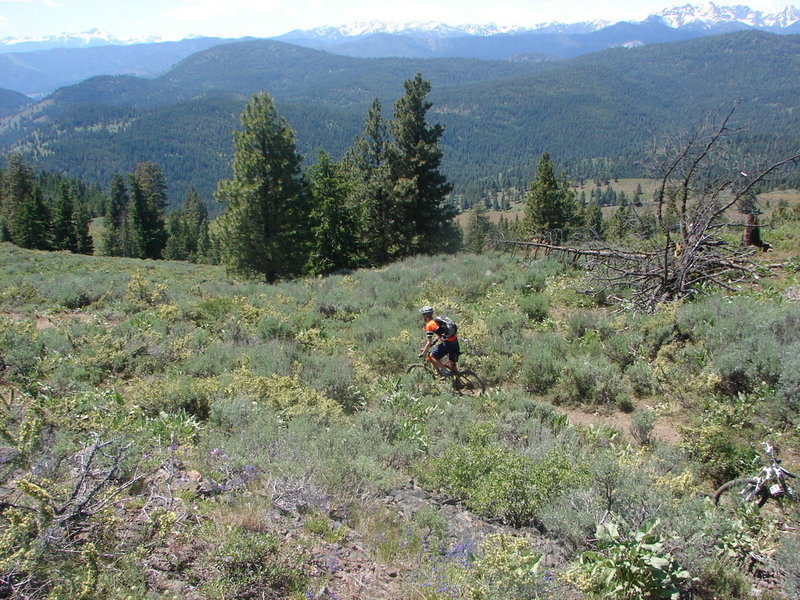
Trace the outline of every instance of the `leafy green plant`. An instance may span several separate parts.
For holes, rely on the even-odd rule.
[[[626,600],[653,599],[678,600],[690,579],[690,574],[681,568],[665,547],[664,543],[657,533],[658,522],[647,523],[631,535],[624,535],[619,524],[612,519],[599,525],[596,532],[597,540],[596,549],[582,553],[569,579],[581,589],[598,597]]]

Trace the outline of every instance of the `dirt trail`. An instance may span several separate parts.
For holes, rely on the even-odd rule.
[[[635,412],[626,413],[619,411],[592,411],[587,408],[575,408],[559,406],[557,410],[566,415],[570,423],[575,426],[592,426],[605,425],[620,431],[621,435],[632,440],[631,425]],[[665,442],[672,444],[680,440],[680,436],[673,415],[660,415],[655,421],[652,434],[655,441]],[[642,409],[653,408],[646,405],[642,405],[636,408]]]

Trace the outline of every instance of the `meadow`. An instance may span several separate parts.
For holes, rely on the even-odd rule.
[[[769,230],[775,253],[759,258],[766,264],[781,258],[759,281],[732,294],[716,291],[645,314],[603,304],[580,264],[494,252],[410,258],[380,269],[270,284],[232,278],[221,267],[23,250],[0,243],[0,522],[0,595],[17,598],[191,599],[272,598],[452,599],[617,598],[800,598],[800,544],[796,504],[715,508],[707,497],[722,481],[758,471],[760,443],[774,442],[790,471],[800,467],[800,297],[797,221]],[[466,350],[461,360],[484,378],[489,388],[484,395],[459,395],[446,383],[404,372],[424,341],[418,308],[427,303],[456,320]]]

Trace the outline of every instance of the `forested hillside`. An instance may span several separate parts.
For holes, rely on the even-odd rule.
[[[638,175],[648,137],[690,128],[711,109],[743,99],[739,113],[750,129],[749,145],[753,150],[781,139],[790,142],[798,128],[794,99],[797,94],[797,79],[786,75],[798,71],[798,37],[742,32],[678,43],[606,51],[575,59],[539,64],[463,60],[353,59],[267,41],[225,44],[192,56],[155,81],[126,77],[100,77],[60,91],[29,111],[4,120],[0,132],[4,147],[22,150],[40,167],[61,171],[103,183],[108,172],[131,170],[137,161],[156,159],[164,164],[173,205],[181,200],[190,181],[207,200],[216,181],[225,176],[230,156],[229,132],[248,95],[262,88],[271,93],[297,133],[299,150],[310,157],[319,146],[336,155],[351,143],[373,97],[391,101],[400,94],[400,81],[419,70],[433,84],[434,117],[446,127],[443,139],[444,168],[457,193],[467,195],[470,204],[491,186],[524,186],[540,153],[548,150],[573,176]]]
[[[9,89],[2,89],[0,92],[0,117],[16,114],[21,110],[32,103],[32,100],[23,94]]]

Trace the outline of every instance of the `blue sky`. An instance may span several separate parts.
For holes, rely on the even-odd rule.
[[[488,23],[526,25],[555,21],[570,23],[585,20],[607,19],[613,21],[644,18],[667,7],[688,3],[701,4],[700,0],[669,1],[665,0],[617,0],[612,3],[600,3],[595,0],[501,0],[494,2],[482,0],[178,0],[0,0],[0,38],[32,38],[63,33],[78,33],[94,28],[101,29],[120,39],[136,39],[154,36],[166,39],[179,39],[193,35],[229,37],[251,36],[266,37],[282,34],[291,30],[375,20],[403,22],[412,21],[440,21],[451,25]],[[719,1],[720,5],[743,3],[757,10],[776,12],[786,6],[786,0],[740,0],[733,2]]]

